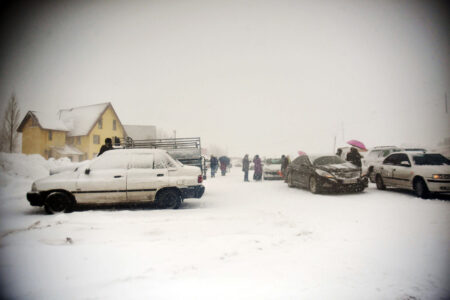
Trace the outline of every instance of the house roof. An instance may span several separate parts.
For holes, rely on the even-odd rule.
[[[83,136],[88,134],[95,125],[101,116],[111,104],[108,102],[93,105],[77,107],[69,109],[64,109],[59,111],[59,116],[69,130],[68,136]]]
[[[23,127],[28,120],[30,118],[34,119],[42,129],[60,131],[69,131],[69,130],[65,124],[58,118],[58,115],[54,114],[47,113],[35,111],[29,111],[24,118],[19,126],[17,130],[18,132],[22,132],[23,128]]]
[[[110,106],[121,125],[121,123],[110,102],[105,103],[103,103],[60,110],[57,114],[51,114],[33,111],[29,111],[19,126],[17,131],[22,133],[23,127],[29,118],[33,118],[38,122],[39,126],[43,129],[66,131],[68,137],[79,136],[84,136],[89,134],[103,114]]]

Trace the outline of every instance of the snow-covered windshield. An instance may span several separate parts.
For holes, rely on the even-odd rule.
[[[322,156],[314,159],[313,160],[313,164],[317,166],[327,165],[332,164],[341,164],[347,162],[337,156]]]
[[[282,163],[280,158],[272,158],[270,159],[266,159],[266,163],[269,164],[280,164]]]
[[[442,165],[447,164],[445,165],[450,165],[450,160],[440,154],[421,154],[419,155],[414,155],[413,158],[415,164],[418,165]]]

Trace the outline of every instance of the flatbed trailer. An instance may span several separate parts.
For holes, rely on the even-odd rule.
[[[201,142],[200,137],[188,138],[176,138],[156,139],[134,140],[129,137],[120,140],[121,147],[126,148],[149,148],[166,150],[171,156],[186,165],[196,166],[200,168],[204,179],[206,179],[207,169],[205,159],[201,153]]]

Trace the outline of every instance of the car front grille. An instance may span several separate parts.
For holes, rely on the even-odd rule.
[[[346,179],[351,178],[355,178],[360,177],[360,172],[358,171],[353,171],[349,172],[340,172],[335,174],[336,177],[338,178],[342,178]]]

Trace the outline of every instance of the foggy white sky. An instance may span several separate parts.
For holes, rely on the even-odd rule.
[[[449,135],[450,119],[445,110],[445,92],[449,93],[450,80],[448,14],[447,6],[427,1],[171,1],[78,1],[14,4],[4,7],[0,51],[0,95],[2,110],[14,90],[20,103],[23,116],[28,110],[55,112],[59,109],[110,101],[124,124],[155,125],[170,131],[176,128],[178,137],[201,136],[204,145],[218,145],[229,150],[229,154],[240,156],[244,154],[277,155],[302,150],[308,152],[332,152],[335,134],[339,145],[350,139],[358,139],[370,146],[407,143],[420,145],[435,144]]]

